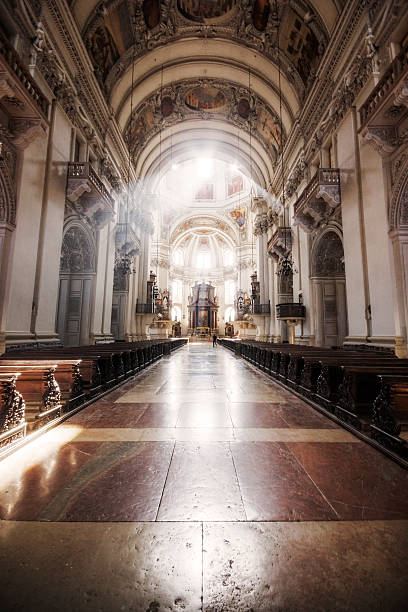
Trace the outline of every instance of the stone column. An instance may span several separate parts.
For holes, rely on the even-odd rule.
[[[51,112],[48,147],[46,154],[44,184],[38,243],[38,252],[36,260],[36,270],[33,297],[33,310],[31,324],[31,330],[38,342],[57,342],[62,339],[58,338],[55,327],[58,296],[61,247],[62,243],[65,207],[67,174],[67,162],[70,158],[71,146],[71,125],[62,109],[53,101]],[[55,167],[60,169],[57,173]]]
[[[267,231],[268,227],[267,218],[267,202],[262,198],[254,198],[252,206],[252,211],[256,213],[254,221],[253,233],[256,238],[256,250],[257,262],[258,280],[260,284],[260,303],[265,305],[268,292],[267,281],[265,271],[265,262],[267,254]]]
[[[24,152],[18,184],[19,184],[17,203],[16,227],[13,238],[13,246],[10,258],[9,274],[14,282],[10,284],[5,331],[5,340],[7,345],[27,344],[35,342],[35,336],[32,330],[32,313],[37,307],[33,302],[42,205],[45,165],[47,153],[47,140],[43,138],[38,138],[28,146]],[[56,264],[59,269],[59,253]]]

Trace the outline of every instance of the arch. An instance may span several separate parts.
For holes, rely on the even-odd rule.
[[[347,315],[346,284],[342,235],[339,228],[333,225],[326,228],[317,236],[311,252],[311,294],[313,295],[314,313],[313,321],[315,341],[317,346],[337,346],[342,344],[347,334]]]
[[[323,233],[317,238],[312,251],[312,277],[344,277],[345,272],[344,265],[344,252],[342,238],[338,231],[333,226],[325,229]]]
[[[389,210],[389,229],[391,231],[408,226],[408,162],[407,160],[394,187]]]
[[[83,225],[78,222],[72,222],[67,224],[64,230],[61,253],[60,272],[67,274],[90,273],[95,273],[96,269],[95,244],[92,236],[88,230]]]
[[[235,320],[236,312],[234,307],[230,306],[226,308],[224,317],[226,323],[234,322]]]
[[[57,325],[58,334],[65,346],[76,346],[90,343],[91,325],[91,305],[94,281],[96,274],[96,249],[94,239],[89,229],[77,219],[67,221],[64,230],[61,253]]]

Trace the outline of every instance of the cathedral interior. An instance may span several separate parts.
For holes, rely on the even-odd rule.
[[[210,612],[407,610],[408,589],[408,0],[1,0],[0,5],[0,603],[1,611],[205,611]]]

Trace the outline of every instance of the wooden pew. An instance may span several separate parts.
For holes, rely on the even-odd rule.
[[[3,450],[17,441],[25,437],[26,433],[25,408],[24,400],[22,394],[16,390],[16,382],[21,373],[17,372],[9,372],[5,371],[0,373],[0,450]]]
[[[51,362],[57,366],[55,377],[60,389],[61,395],[62,408],[63,412],[68,412],[81,405],[86,401],[86,395],[84,389],[83,380],[80,369],[81,359],[54,359]],[[46,359],[37,357],[35,360],[28,360],[23,357],[12,359],[7,359],[7,356],[3,356],[0,360],[0,371],[9,367],[13,371],[18,370],[20,366],[28,363],[32,364],[50,361],[49,357]]]
[[[373,403],[373,411],[370,425],[371,431],[371,437],[385,447],[408,459],[408,445],[406,440],[400,437],[401,431],[408,431],[408,375],[400,376],[393,374],[382,374],[377,376],[378,384],[378,388],[376,397]]]
[[[25,417],[28,424],[29,431],[40,428],[61,415],[61,395],[59,386],[56,381],[54,375],[57,365],[52,362],[24,361],[14,368],[11,366],[0,366],[0,372],[8,373],[12,372],[16,373],[20,373],[16,384],[17,390],[21,393],[24,398],[25,406]]]

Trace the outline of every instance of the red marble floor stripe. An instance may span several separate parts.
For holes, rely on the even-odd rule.
[[[279,409],[279,404],[270,404],[259,402],[232,402],[229,407],[232,420],[234,427],[243,428],[285,428],[289,426],[281,417]]]
[[[229,443],[210,442],[206,443],[183,443],[177,442],[174,453],[158,514],[158,521],[199,521],[246,520],[240,492],[234,468]]]
[[[67,485],[74,475],[88,462],[101,446],[102,442],[78,442],[62,445],[58,450],[47,455],[46,459],[30,467],[20,475],[16,473],[12,483],[2,487],[0,494],[0,519],[34,521],[39,514],[53,499],[63,487]]]
[[[116,428],[132,428],[136,427],[138,421],[147,408],[138,408],[138,404],[111,403],[113,404],[97,405],[99,406],[91,405],[67,420],[67,424],[79,425],[84,428]]]
[[[295,521],[318,520],[333,520],[337,518],[336,514],[298,463],[291,452],[283,443],[261,442],[231,442],[231,448],[248,521]]]
[[[319,429],[321,428],[326,429],[340,428],[331,419],[321,414],[312,408],[306,403],[294,400],[294,402],[283,403],[279,405],[279,413],[282,419],[286,422],[287,426],[292,428]]]
[[[408,472],[373,448],[363,443],[288,443],[287,445],[310,476],[336,510],[342,520],[371,520],[408,519]]]
[[[174,443],[168,442],[115,443],[105,443],[100,455],[71,481],[68,487],[60,493],[38,518],[42,520],[82,521],[154,521],[156,516],[173,451]]]
[[[210,404],[206,401],[195,404],[183,404],[180,408],[176,426],[180,427],[197,428],[232,427],[231,419],[226,404],[222,403]]]
[[[148,405],[141,418],[137,421],[136,428],[164,428],[168,427],[171,428],[176,426],[179,408],[173,404],[153,403]]]

